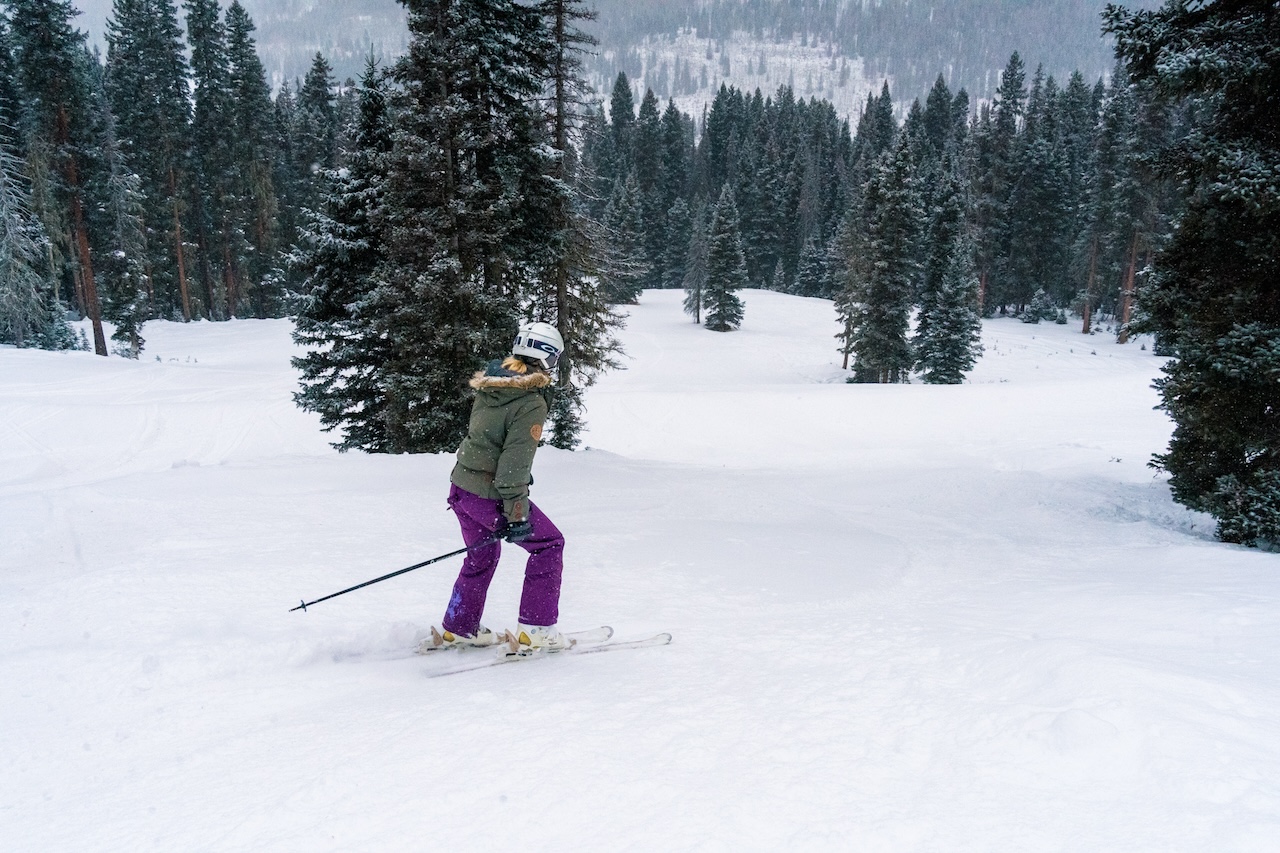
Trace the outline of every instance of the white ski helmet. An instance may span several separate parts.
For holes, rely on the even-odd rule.
[[[526,322],[520,326],[512,348],[512,355],[536,364],[549,371],[555,367],[564,349],[563,338],[553,325],[543,322]]]

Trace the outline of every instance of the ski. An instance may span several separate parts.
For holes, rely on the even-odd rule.
[[[418,655],[432,655],[440,652],[451,651],[470,652],[487,650],[491,651],[507,647],[505,642],[484,646],[442,645],[434,645],[439,635],[433,626],[432,636],[423,640],[414,651]],[[602,643],[610,639],[613,634],[613,629],[608,626],[601,626],[597,628],[564,634],[577,646]]]
[[[575,645],[568,649],[558,652],[548,652],[537,650],[514,652],[504,651],[496,657],[427,674],[432,678],[464,673],[506,664],[552,657],[572,656],[620,650],[664,646],[672,641],[671,633],[661,633],[653,636],[634,640],[608,641]]]

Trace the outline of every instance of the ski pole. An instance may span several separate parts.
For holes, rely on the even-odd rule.
[[[290,608],[289,612],[300,610],[306,611],[309,606],[394,577],[478,548],[484,547],[497,541],[502,537],[496,533],[480,542],[439,556],[373,579],[309,602],[304,601],[298,606]]]

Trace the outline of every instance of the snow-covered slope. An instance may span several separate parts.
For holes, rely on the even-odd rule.
[[[293,614],[292,605],[456,547],[456,524],[443,508],[450,457],[338,455],[291,399],[287,322],[149,324],[147,362],[0,349],[0,849],[49,851],[476,850],[1271,850],[1280,834],[1280,579],[1275,556],[1214,543],[1207,520],[1178,509],[1144,463],[1170,432],[1149,387],[1159,359],[1067,327],[988,322],[985,356],[967,386],[854,387],[840,381],[830,303],[749,291],[744,329],[720,336],[683,319],[675,292],[649,292],[629,313],[629,369],[605,377],[590,394],[586,452],[540,451],[534,497],[569,536],[561,623],[572,628],[611,623],[623,637],[670,629],[676,641],[661,649],[545,660],[440,679],[425,677],[441,664],[403,653],[440,614],[457,564],[423,570]],[[486,614],[491,626],[513,622],[522,560],[505,556]]]

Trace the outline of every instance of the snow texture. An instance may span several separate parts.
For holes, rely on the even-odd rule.
[[[652,89],[663,105],[671,97],[683,113],[699,118],[710,106],[722,84],[735,87],[751,95],[759,88],[763,97],[773,97],[780,86],[790,86],[798,99],[830,100],[838,116],[855,121],[866,105],[867,95],[878,94],[882,84],[893,81],[886,77],[872,79],[865,73],[863,59],[845,54],[835,44],[796,37],[783,41],[759,40],[742,31],[723,41],[700,37],[696,31],[683,30],[676,36],[649,35],[637,49],[643,60],[642,72],[632,82],[634,100],[638,105],[647,89]],[[591,65],[593,89],[607,94],[612,88],[616,71],[601,73],[601,69],[615,69],[619,60],[618,51],[605,48]]]
[[[1160,363],[1148,350],[1062,326],[987,321],[984,356],[964,386],[854,386],[841,381],[831,303],[748,290],[742,330],[718,335],[687,321],[677,291],[645,292],[624,333],[629,363],[589,391],[590,451],[540,450],[533,495],[569,538],[561,624],[568,630],[612,623],[620,639],[671,630],[670,647],[535,661],[439,679],[425,677],[442,662],[408,653],[443,610],[457,562],[431,567],[292,614],[288,607],[457,547],[458,528],[444,506],[451,456],[339,455],[290,397],[296,382],[287,320],[147,325],[143,361],[0,348],[0,849],[19,851],[635,850],[1268,851],[1280,836],[1280,580],[1276,556],[1213,542],[1210,520],[1179,509],[1145,462],[1171,432],[1149,386]],[[500,627],[514,622],[522,561],[508,552],[493,587],[486,623]]]

